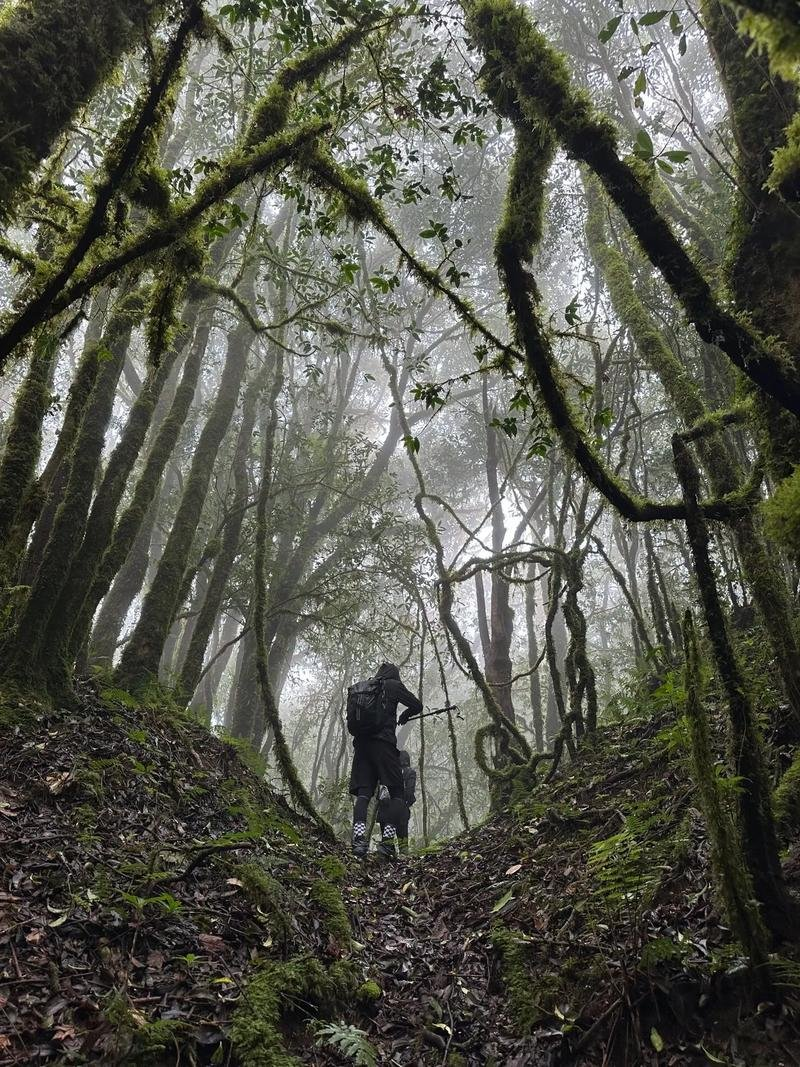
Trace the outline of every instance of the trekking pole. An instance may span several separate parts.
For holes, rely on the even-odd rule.
[[[406,721],[411,721],[415,719],[419,719],[436,715],[446,712],[454,712],[458,713],[460,709],[458,705],[449,705],[436,709],[430,709],[426,711],[409,717]]]

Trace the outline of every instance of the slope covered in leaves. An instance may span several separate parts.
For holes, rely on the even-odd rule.
[[[464,1064],[797,1063],[800,1049],[791,989],[780,1008],[752,997],[746,968],[719,917],[712,890],[704,832],[675,730],[649,723],[604,730],[572,769],[509,814],[394,868],[353,865],[324,842],[245,766],[238,751],[191,722],[84,693],[71,711],[6,706],[0,791],[0,1063],[226,1063],[276,1067],[292,1064]],[[787,983],[799,982],[787,962]]]

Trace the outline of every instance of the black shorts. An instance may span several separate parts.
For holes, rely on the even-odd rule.
[[[379,782],[385,786],[392,798],[404,798],[404,785],[398,750],[395,742],[379,737],[354,739],[353,745],[354,750],[350,781],[350,794],[372,796]]]

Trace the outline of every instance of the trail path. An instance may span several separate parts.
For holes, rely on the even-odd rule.
[[[355,938],[364,946],[362,955],[368,972],[384,991],[372,1021],[387,1053],[396,1064],[445,1063],[455,1049],[468,1065],[494,1063],[515,1067],[552,1063],[553,1038],[522,1041],[514,1029],[488,933],[498,897],[493,873],[508,869],[508,845],[500,831],[481,830],[480,853],[468,848],[474,844],[474,834],[464,838],[461,852],[449,848],[441,852],[407,859],[389,867],[375,858],[354,871],[344,894],[355,918]],[[561,1033],[555,1031],[556,1046],[561,1046]]]

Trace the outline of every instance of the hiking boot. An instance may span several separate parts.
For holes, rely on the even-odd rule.
[[[366,834],[366,825],[362,823],[356,823],[353,829],[351,840],[351,848],[354,856],[359,859],[366,858],[368,851],[368,842]]]
[[[398,859],[393,840],[381,840],[376,848],[376,855],[386,862],[394,862]]]

